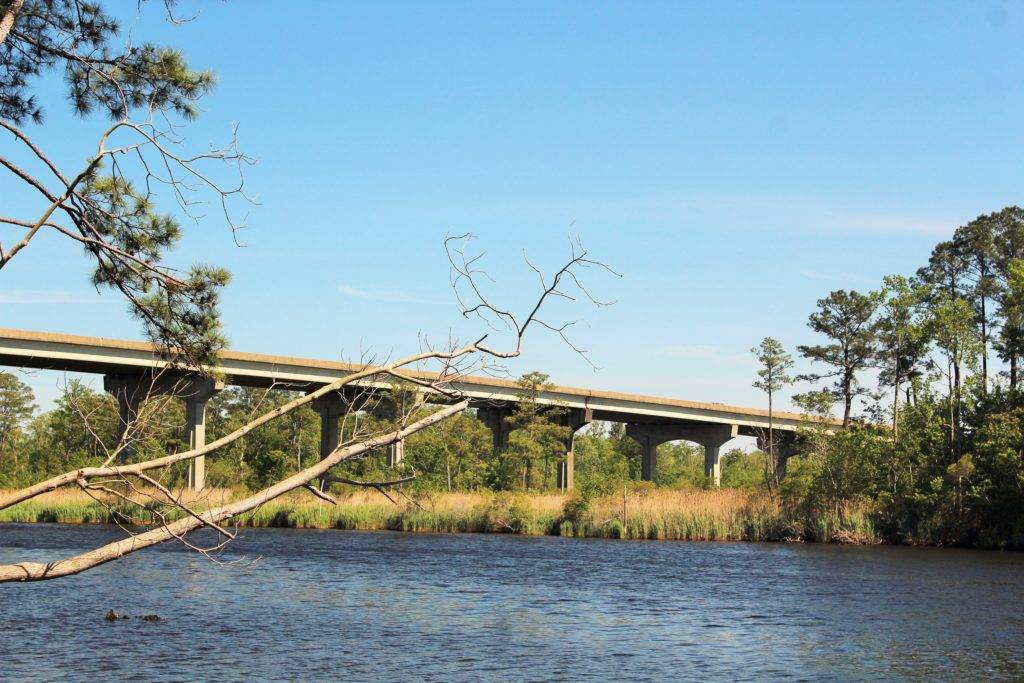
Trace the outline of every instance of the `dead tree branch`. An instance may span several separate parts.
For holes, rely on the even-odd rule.
[[[469,405],[468,401],[463,401],[442,409],[404,428],[362,443],[340,448],[314,465],[244,499],[200,513],[197,517],[190,516],[145,532],[72,557],[47,563],[26,562],[0,565],[0,583],[18,581],[36,581],[73,575],[150,546],[176,538],[184,538],[185,534],[199,527],[219,523],[251,510],[285,493],[301,487],[322,476],[339,463],[366,452],[396,442],[465,410]]]

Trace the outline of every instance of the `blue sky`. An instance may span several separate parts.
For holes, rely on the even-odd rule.
[[[183,265],[197,259],[226,266],[234,275],[223,305],[226,334],[237,349],[331,358],[358,358],[361,349],[394,356],[416,349],[418,336],[470,335],[476,329],[458,320],[441,243],[445,235],[473,231],[506,300],[523,305],[530,294],[520,250],[551,266],[563,258],[570,232],[623,274],[622,280],[595,276],[591,285],[613,308],[558,313],[584,319],[575,335],[601,369],[595,372],[550,335],[535,335],[513,372],[540,368],[560,383],[759,406],[749,349],[767,334],[790,346],[813,341],[805,322],[817,298],[836,288],[871,289],[888,273],[912,273],[925,259],[933,244],[976,215],[1020,202],[1024,168],[1024,5],[974,3],[305,3],[211,2],[191,24],[168,26],[153,7],[126,19],[136,36],[181,46],[193,65],[215,69],[219,83],[187,137],[198,147],[224,140],[236,121],[243,148],[259,159],[246,181],[258,198],[239,249],[224,224],[211,218],[193,226],[172,261]],[[113,293],[96,296],[87,285],[88,263],[75,246],[46,237],[10,263],[0,283],[0,326],[137,339],[140,330]],[[67,167],[77,166],[93,148],[102,120],[72,118],[61,99],[59,78],[43,85],[48,123],[32,132]],[[6,213],[33,215],[39,207],[7,177],[0,177]],[[43,400],[55,392],[55,378],[43,373],[30,379]]]

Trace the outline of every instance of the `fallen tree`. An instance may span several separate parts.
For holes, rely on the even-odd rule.
[[[564,286],[568,282],[585,294],[578,270],[595,265],[607,270],[605,265],[588,257],[587,252],[574,243],[570,259],[548,280],[541,275],[542,291],[521,322],[516,315],[489,302],[477,279],[482,272],[474,267],[478,257],[466,258],[463,248],[452,248],[452,239],[446,240],[455,290],[464,289],[459,299],[464,316],[482,316],[501,323],[513,334],[513,344],[506,350],[490,346],[487,334],[468,344],[444,350],[427,350],[382,366],[369,367],[348,375],[259,416],[233,432],[201,448],[134,463],[110,464],[128,444],[124,439],[111,451],[102,465],[65,472],[0,498],[0,510],[65,486],[75,486],[84,491],[143,506],[152,503],[185,512],[184,518],[169,522],[167,512],[157,511],[159,525],[141,533],[123,524],[127,538],[73,557],[46,563],[15,563],[0,566],[0,582],[45,580],[75,574],[155,544],[176,540],[209,557],[236,536],[220,523],[296,489],[303,488],[320,498],[333,503],[331,496],[312,485],[316,480],[339,481],[352,485],[381,489],[409,479],[390,481],[358,481],[333,475],[330,470],[340,463],[364,455],[442,421],[470,407],[468,400],[450,386],[467,373],[467,364],[476,369],[488,367],[493,359],[510,359],[521,355],[526,332],[535,325],[558,331],[564,337],[564,326],[553,326],[538,317],[545,303],[553,298],[574,298]],[[371,436],[354,432],[354,437],[317,463],[241,500],[203,511],[195,508],[149,473],[217,451],[263,425],[323,396],[365,380],[385,376],[416,386],[415,398],[396,420],[398,428],[387,433]],[[186,533],[202,527],[210,528],[222,536],[221,542],[209,547],[197,546],[186,539]],[[402,370],[423,361],[438,361],[443,368],[429,379]],[[416,420],[411,417],[430,400],[447,402],[440,409]],[[124,432],[141,431],[145,425],[134,425]],[[345,418],[357,411],[355,401]]]
[[[201,512],[190,511],[187,517],[129,537],[72,557],[47,563],[26,562],[0,565],[0,582],[47,580],[76,574],[144,548],[175,539],[204,554],[220,549],[222,544],[212,548],[201,548],[190,543],[184,536],[189,532],[203,526],[215,529],[225,537],[225,541],[234,539],[236,534],[223,528],[220,523],[235,516],[249,511],[288,492],[304,486],[327,473],[334,466],[346,460],[406,437],[466,409],[469,404],[464,400],[440,410],[404,428],[379,437],[338,449],[314,465],[242,500]]]
[[[197,114],[196,101],[213,85],[212,73],[190,69],[179,52],[145,43],[116,48],[119,24],[98,5],[77,0],[0,0],[0,126],[16,142],[11,152],[0,153],[0,166],[31,201],[39,202],[39,213],[25,217],[0,216],[0,225],[18,231],[11,247],[0,241],[0,272],[30,247],[44,230],[80,244],[93,264],[92,284],[119,292],[160,350],[159,368],[143,401],[167,400],[156,388],[161,379],[186,373],[216,378],[217,351],[224,346],[218,312],[218,293],[228,280],[226,271],[195,265],[183,274],[164,260],[182,234],[177,219],[153,208],[168,196],[183,215],[199,221],[196,207],[212,198],[234,235],[244,225],[235,219],[234,201],[247,200],[241,171],[253,161],[238,150],[234,138],[224,147],[196,153],[185,150],[180,128]],[[526,332],[536,326],[556,334],[584,358],[586,354],[566,336],[572,323],[551,323],[539,315],[551,299],[575,301],[578,295],[600,306],[579,280],[583,269],[608,267],[590,258],[578,240],[571,242],[570,257],[548,277],[527,260],[540,282],[540,293],[521,315],[493,302],[485,292],[479,254],[467,255],[465,235],[444,241],[461,316],[480,320],[490,331],[468,344],[449,343],[438,349],[423,342],[420,352],[389,363],[372,363],[321,388],[253,416],[246,424],[205,446],[156,457],[135,457],[133,448],[147,428],[147,410],[131,416],[113,447],[103,442],[83,411],[85,428],[98,445],[96,463],[53,476],[0,498],[0,510],[64,487],[76,487],[112,507],[122,502],[147,508],[156,518],[152,528],[140,529],[139,520],[118,516],[126,538],[75,556],[44,563],[24,562],[0,565],[0,582],[45,580],[75,574],[152,545],[175,540],[213,559],[236,535],[224,522],[300,487],[327,503],[334,499],[313,482],[338,482],[381,490],[409,480],[407,476],[388,481],[359,481],[331,471],[336,465],[365,455],[464,411],[470,404],[453,386],[470,371],[497,371],[496,364],[521,355]],[[356,391],[342,418],[343,441],[325,458],[242,499],[205,508],[172,489],[165,476],[174,466],[220,450],[264,425],[333,392]],[[33,78],[54,69],[63,71],[73,109],[83,116],[97,110],[111,119],[83,168],[71,173],[62,170],[22,124],[42,121],[42,110],[28,85]],[[391,384],[411,396],[385,428],[372,432],[347,421],[382,393],[365,390],[365,384]],[[213,530],[220,538],[213,546],[198,546],[187,534],[201,528]],[[162,0],[169,20],[175,23],[174,0]],[[494,333],[506,335],[504,344],[490,341]],[[431,363],[430,373],[409,371]],[[424,415],[428,402],[436,408]]]

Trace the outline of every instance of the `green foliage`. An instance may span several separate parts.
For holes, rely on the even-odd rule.
[[[518,381],[520,389],[519,398],[508,421],[511,430],[508,451],[502,456],[518,462],[518,487],[523,490],[550,489],[555,486],[557,465],[564,457],[571,431],[569,427],[559,423],[559,419],[565,416],[565,409],[543,405],[538,402],[538,395],[552,386],[547,375],[536,371],[523,375]],[[510,467],[506,465],[499,468],[502,474],[507,477]]]
[[[666,443],[658,447],[658,480],[664,487],[691,489],[706,488],[709,483],[704,472],[704,453],[701,447],[686,443]]]
[[[739,449],[733,449],[722,455],[722,478],[721,485],[725,488],[730,488],[754,490],[761,488],[766,485],[764,461],[764,454],[759,452],[747,453]]]
[[[576,470],[575,477],[575,485],[578,490],[588,492],[587,495],[606,495],[621,489],[623,485],[638,474],[638,468],[631,467],[637,458],[635,443],[625,435],[620,425],[616,424],[610,430],[607,423],[595,423],[575,437],[574,449]]]
[[[63,71],[68,98],[75,112],[84,116],[98,109],[113,119],[121,119],[134,109],[147,108],[172,111],[187,119],[195,117],[197,100],[214,85],[212,72],[190,70],[179,51],[146,43],[120,48],[115,46],[121,30],[119,22],[104,11],[98,3],[86,3],[69,0],[26,0],[16,17],[9,36],[0,45],[0,116],[18,123],[30,119],[38,123],[43,120],[43,109],[29,87],[33,79],[52,69]],[[8,2],[0,4],[0,14],[7,9]]]
[[[758,377],[753,386],[766,393],[771,401],[771,397],[794,380],[787,374],[794,365],[792,358],[786,351],[782,343],[771,337],[764,337],[759,346],[751,349],[759,364]]]
[[[803,376],[802,379],[816,382],[822,379],[832,379],[834,384],[828,389],[834,401],[844,405],[844,426],[850,421],[853,399],[867,392],[859,382],[858,373],[872,366],[877,353],[877,333],[874,317],[880,302],[880,297],[875,293],[864,295],[855,291],[837,290],[817,302],[818,310],[810,315],[808,325],[814,331],[828,338],[830,343],[818,345],[802,345],[797,348],[803,357],[828,367],[822,372]]]
[[[0,371],[0,487],[5,485],[12,472],[18,469],[18,455],[25,437],[25,429],[35,409],[33,392],[13,374]],[[11,463],[8,467],[5,461],[9,459]]]
[[[433,491],[478,490],[484,486],[490,472],[495,480],[503,478],[490,470],[493,459],[491,433],[481,421],[470,415],[461,414],[443,422],[434,429],[425,430],[412,436],[406,443],[406,463],[420,474],[414,485],[417,490]]]
[[[249,474],[246,482],[251,490],[260,490],[284,478],[288,468],[288,457],[282,450],[262,450],[254,450],[247,458],[247,462]]]
[[[204,187],[216,194],[226,216],[228,196],[240,193],[240,189],[221,189],[217,173],[199,170],[202,161],[248,163],[246,158],[232,149],[196,154],[175,152],[182,140],[180,124],[196,117],[198,100],[214,86],[213,72],[193,70],[179,51],[138,40],[122,40],[120,23],[98,3],[73,0],[26,0],[22,3],[0,2],[0,16],[10,20],[10,31],[0,35],[0,119],[64,181],[60,193],[19,169],[17,179],[41,191],[52,204],[41,219],[34,213],[24,224],[32,226],[44,220],[81,244],[94,264],[93,284],[121,291],[149,338],[190,365],[215,366],[216,352],[224,346],[218,314],[219,292],[229,281],[225,270],[200,264],[184,270],[165,265],[167,254],[179,243],[181,232],[177,219],[152,205],[162,185],[184,213],[196,218],[189,208],[206,200],[193,196]],[[61,172],[31,140],[31,133],[13,127],[27,121],[42,122],[44,112],[35,92],[37,79],[52,71],[62,76],[67,99],[73,111],[82,118],[95,113],[117,122],[104,133],[99,152],[81,171]],[[170,17],[174,0],[163,3]],[[39,92],[54,92],[54,88],[40,87]],[[138,123],[128,118],[138,112]]]
[[[812,536],[822,536],[833,522],[854,508],[875,531],[891,541],[974,545],[1024,548],[1024,396],[1019,389],[1019,364],[1024,342],[1024,209],[1011,207],[983,216],[956,230],[953,239],[938,244],[916,278],[888,277],[877,296],[882,305],[875,311],[869,298],[839,292],[818,303],[821,310],[812,317],[812,327],[835,341],[827,347],[802,347],[807,357],[828,362],[850,386],[857,386],[859,372],[877,366],[880,386],[886,389],[867,410],[879,422],[891,422],[890,430],[859,423],[830,435],[820,421],[810,420],[782,487],[782,499],[805,529],[818,529]],[[795,398],[810,417],[826,415],[823,394],[813,391]],[[988,352],[990,345],[1009,366],[1002,380],[990,371]],[[860,350],[841,341],[859,336]],[[827,389],[834,397],[843,387],[834,385]],[[842,390],[846,397],[866,392]],[[865,351],[874,345],[878,350],[872,356]],[[864,360],[849,362],[848,353]]]
[[[487,529],[491,532],[521,534],[531,532],[532,523],[532,516],[526,500],[522,495],[509,493],[500,493],[494,495],[486,505],[480,511],[485,522]]]

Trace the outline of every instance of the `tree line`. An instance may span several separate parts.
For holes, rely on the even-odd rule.
[[[1010,207],[975,219],[935,246],[927,262],[911,276],[888,275],[875,291],[836,290],[819,300],[807,323],[822,342],[795,347],[796,353],[811,363],[811,372],[793,376],[794,359],[781,343],[768,336],[753,350],[760,365],[754,386],[765,392],[771,415],[782,391],[799,384],[811,387],[792,398],[808,418],[794,446],[785,478],[780,477],[777,435],[769,428],[764,455],[733,450],[724,457],[723,486],[766,489],[791,513],[808,521],[841,514],[852,507],[868,511],[880,535],[893,541],[1024,547],[1024,395],[1020,368],[1024,347],[1024,209]],[[423,491],[553,491],[570,430],[559,422],[559,409],[540,405],[536,398],[549,384],[547,375],[534,372],[519,378],[521,399],[507,419],[511,431],[507,448],[495,450],[489,429],[469,412],[419,432],[407,440],[403,471],[418,475],[407,487]],[[0,373],[0,487],[12,488],[93,462],[117,439],[117,412],[113,398],[73,380],[50,411],[37,415],[31,390],[13,374]],[[230,444],[207,458],[210,486],[258,490],[319,458],[320,417],[304,406]],[[608,493],[640,479],[639,448],[620,424],[595,423],[575,436],[576,484],[582,496]],[[232,387],[209,402],[207,429],[213,439],[294,398],[291,392]],[[179,401],[164,401],[147,421],[133,457],[143,459],[180,450],[184,415]],[[708,487],[699,446],[672,442],[659,447],[659,485],[674,487]],[[345,464],[343,475],[384,481],[391,476],[381,452]],[[367,411],[358,417],[371,431],[389,428],[387,411]],[[833,428],[821,420],[837,408],[842,420]],[[171,473],[171,484],[184,483],[184,466]]]
[[[536,397],[551,384],[547,375],[533,371],[518,379],[520,400],[506,418],[510,431],[507,448],[495,452],[491,430],[471,413],[459,415],[408,438],[401,470],[417,474],[407,487],[421,491],[464,491],[473,490],[541,492],[557,490],[557,467],[565,455],[570,428],[558,423],[562,410],[541,405]],[[94,464],[118,441],[117,405],[112,397],[73,379],[51,409],[38,414],[32,390],[12,373],[0,373],[0,488],[16,488],[58,473]],[[310,464],[320,456],[320,415],[305,406],[253,432],[207,457],[207,482],[211,487],[256,490]],[[588,495],[611,492],[640,478],[640,448],[625,432],[625,424],[597,422],[575,436],[576,485]],[[271,410],[293,398],[293,392],[230,386],[213,397],[207,405],[207,433],[211,440],[230,433],[252,419],[252,415]],[[133,450],[133,459],[144,460],[181,450],[185,418],[182,402],[155,399]],[[659,451],[659,480],[664,486],[707,487],[701,448],[689,443],[664,444]],[[763,482],[759,457],[736,450],[726,455],[725,486],[757,487]],[[341,474],[362,479],[390,479],[383,450],[351,463]],[[374,432],[389,428],[389,410],[376,408],[359,414],[360,425],[349,421],[342,439],[351,438],[355,428]],[[173,471],[170,484],[183,487],[187,479],[185,466]]]
[[[795,349],[815,369],[806,375],[788,376],[793,360],[778,341],[767,337],[755,351],[760,364],[758,385],[770,398],[794,382],[810,382],[813,388],[793,397],[807,415],[823,416],[839,405],[842,417],[841,430],[808,427],[802,434],[793,466],[781,486],[788,505],[816,516],[854,504],[868,506],[881,532],[891,540],[1024,547],[1024,393],[1021,386],[1021,360],[1024,355],[1024,209],[1013,206],[982,216],[956,229],[951,239],[936,244],[928,260],[913,276],[890,275],[873,291],[836,290],[819,300],[807,323],[825,341]]]

